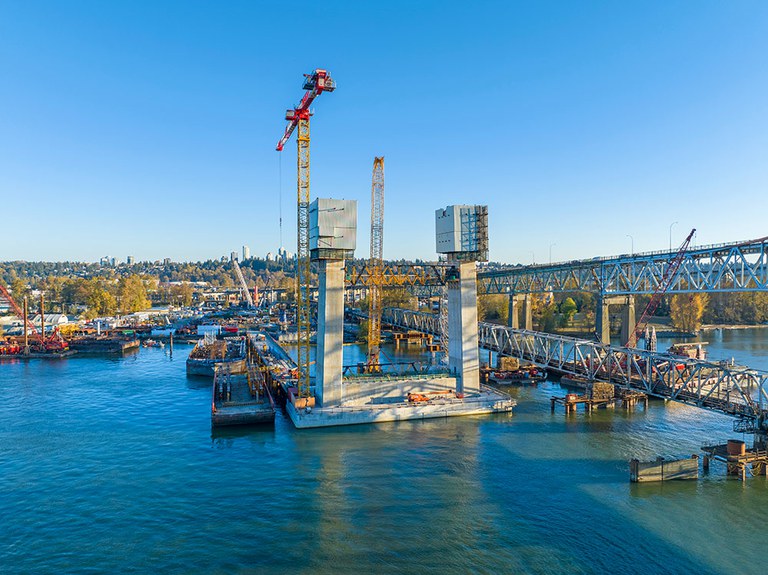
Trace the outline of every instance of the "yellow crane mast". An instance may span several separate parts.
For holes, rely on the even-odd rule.
[[[309,296],[310,292],[309,210],[310,196],[310,117],[312,113],[309,108],[315,98],[323,92],[331,92],[335,90],[335,83],[328,72],[322,69],[317,69],[310,74],[306,74],[303,88],[307,91],[296,108],[287,110],[285,118],[288,122],[283,136],[276,147],[277,151],[281,151],[294,130],[298,128],[297,141],[298,152],[297,159],[298,182],[297,187],[298,198],[297,213],[297,269],[296,273],[297,333],[298,355],[297,362],[298,370],[297,385],[299,398],[310,397],[309,369],[310,365],[310,333],[311,325]]]
[[[384,157],[375,157],[373,167],[371,198],[371,224],[369,270],[371,281],[368,291],[369,307],[367,372],[374,372],[380,371],[379,358],[381,339],[382,299],[382,287],[384,283],[383,270],[383,233],[384,211]]]

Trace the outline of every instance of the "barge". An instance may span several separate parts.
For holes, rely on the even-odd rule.
[[[186,362],[186,370],[188,375],[193,375],[209,377],[214,377],[217,371],[226,372],[233,375],[246,373],[247,368],[246,351],[246,342],[245,337],[229,337],[222,339],[217,339],[212,335],[206,335],[203,339],[199,340],[191,352]]]
[[[235,375],[230,372],[227,364],[221,369],[216,369],[212,389],[211,422],[213,427],[245,425],[272,424],[275,418],[275,403],[272,397],[269,387],[266,383],[262,369],[256,366],[249,366],[244,374]]]

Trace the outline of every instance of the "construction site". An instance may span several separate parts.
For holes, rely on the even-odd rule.
[[[446,274],[451,278],[447,286],[447,342],[448,364],[445,370],[415,377],[384,377],[380,364],[382,291],[387,285],[400,284],[413,274],[409,270],[394,272],[383,265],[384,193],[384,157],[374,158],[371,192],[371,229],[370,252],[364,282],[369,294],[368,355],[365,370],[352,381],[343,379],[343,323],[344,319],[345,261],[352,257],[356,248],[357,206],[356,201],[325,198],[310,199],[310,107],[319,95],[336,91],[336,84],[326,70],[318,69],[305,76],[304,94],[298,106],[286,112],[287,127],[277,146],[280,153],[295,131],[297,144],[297,340],[298,354],[296,383],[289,389],[287,411],[295,426],[303,428],[453,416],[510,412],[516,403],[508,395],[480,384],[477,322],[476,262],[486,260],[488,251],[487,206],[451,206],[435,211],[436,251],[445,257]],[[311,261],[318,267],[317,358],[314,382],[310,381],[310,340],[311,336],[310,271]]]

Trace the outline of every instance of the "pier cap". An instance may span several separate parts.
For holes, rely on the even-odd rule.
[[[341,260],[353,257],[356,246],[357,216],[357,201],[319,198],[311,203],[309,209],[309,239],[310,255],[313,260]]]

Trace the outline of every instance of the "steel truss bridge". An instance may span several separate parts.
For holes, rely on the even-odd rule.
[[[677,254],[672,251],[662,251],[550,264],[526,266],[478,273],[478,294],[515,294],[582,291],[615,295],[653,294]],[[755,240],[687,249],[681,264],[665,293],[720,292],[747,292],[768,291],[768,236]]]
[[[479,326],[479,346],[501,354],[517,357],[563,374],[612,383],[623,388],[725,414],[736,417],[734,431],[768,434],[768,373],[730,365],[725,362],[713,362],[675,356],[664,353],[611,346],[592,341],[545,333],[529,331],[481,322]],[[397,327],[435,334],[439,333],[438,317],[432,314],[388,307],[383,314],[383,322]]]

